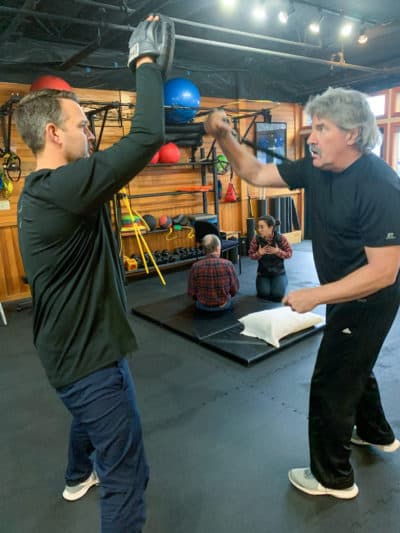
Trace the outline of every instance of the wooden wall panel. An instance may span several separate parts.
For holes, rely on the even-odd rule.
[[[157,196],[159,192],[174,192],[181,186],[201,185],[201,172],[199,167],[156,167],[148,167],[129,183],[127,189],[129,195],[146,194],[154,194],[155,196],[130,199],[130,206],[141,214],[152,213],[157,219],[162,213],[172,217],[178,214],[203,213],[203,195],[199,193],[193,194]],[[35,168],[35,162],[29,150],[22,141],[13,123],[11,139],[11,147],[22,159],[22,176],[20,181],[14,185],[14,190],[10,198],[10,210],[0,210],[0,301],[23,298],[29,295],[29,289],[22,283],[23,268],[18,248],[16,217],[16,208],[19,195],[24,183],[24,177]],[[119,112],[113,109],[108,112],[106,124],[101,139],[100,149],[106,148],[128,133],[136,99],[135,92],[77,89],[76,91],[86,112],[93,111],[104,105],[119,101],[123,104]],[[295,135],[297,115],[297,106],[272,104],[264,102],[234,101],[230,100],[202,97],[201,102],[202,110],[225,105],[233,116],[240,114],[243,109],[254,110],[273,105],[273,120],[288,122],[288,156],[296,155]],[[245,232],[248,213],[247,192],[255,198],[261,194],[259,190],[251,189],[234,174],[233,183],[240,199],[235,204],[220,202],[220,227],[225,231],[238,231]],[[188,229],[172,233],[174,239],[170,239],[167,232],[149,234],[144,237],[152,250],[194,246],[194,239],[188,237]],[[0,105],[4,104],[14,94],[23,95],[29,90],[29,86],[22,84],[0,83]],[[138,252],[136,237],[125,235],[121,240],[124,251],[128,256]],[[102,112],[96,112],[94,117],[95,133],[99,138],[103,117]],[[189,162],[191,157],[191,149],[181,148],[181,162]],[[203,147],[207,157],[213,144],[212,140],[205,135]],[[208,211],[215,212],[213,194],[207,193]],[[220,177],[224,195],[231,176],[226,174]],[[240,121],[240,134],[246,130],[249,121]],[[206,183],[212,186],[212,172],[208,170],[206,174]],[[200,158],[200,151],[196,149],[196,158]],[[203,121],[204,115],[194,120]],[[122,206],[122,212],[128,211],[126,207]],[[217,146],[217,154],[221,152]]]
[[[1,227],[0,250],[0,300],[5,301],[25,298],[30,296],[29,288],[23,281],[24,271],[18,245],[18,235],[16,226],[10,227]]]

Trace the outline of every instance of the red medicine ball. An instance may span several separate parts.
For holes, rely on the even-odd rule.
[[[72,87],[64,80],[62,78],[51,75],[44,75],[36,79],[32,84],[29,91],[35,91],[43,89],[51,89],[67,91],[72,91]]]
[[[171,226],[172,226],[172,220],[169,216],[165,215],[161,215],[159,219],[159,227],[163,229],[165,229]]]
[[[159,160],[160,155],[158,150],[153,156],[151,160],[150,159],[149,164],[156,164],[160,161]]]
[[[180,158],[180,150],[178,146],[171,142],[162,146],[159,151],[159,163],[175,163],[179,162]]]

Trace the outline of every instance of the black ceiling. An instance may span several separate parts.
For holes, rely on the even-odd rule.
[[[128,40],[133,27],[149,13],[159,12],[174,18],[177,37],[174,67],[170,77],[188,77],[197,84],[202,95],[226,98],[270,99],[278,101],[304,102],[308,97],[330,86],[347,86],[370,92],[400,84],[400,37],[399,0],[323,0],[309,1],[266,0],[270,17],[263,23],[253,21],[250,12],[257,0],[238,1],[236,10],[229,12],[222,9],[219,0],[173,0],[162,2],[147,0],[107,0],[100,2],[93,0],[3,0],[0,5],[0,81],[31,83],[38,75],[51,73],[64,78],[75,87],[131,90],[132,78],[126,66]],[[341,42],[336,35],[343,15],[354,23],[356,36]],[[286,26],[280,25],[275,18],[279,10],[291,4],[294,8]],[[322,17],[320,37],[311,37],[307,25],[315,16]],[[366,26],[370,41],[363,47],[356,42],[360,26]]]

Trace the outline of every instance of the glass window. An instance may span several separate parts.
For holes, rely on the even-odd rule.
[[[385,136],[385,127],[383,126],[379,126],[379,129],[381,133],[381,138],[377,144],[371,151],[379,157],[384,157]]]
[[[396,126],[393,133],[394,133],[392,140],[393,144],[392,146],[393,150],[392,161],[392,165],[395,170],[398,174],[400,177],[400,125]]]
[[[312,124],[312,120],[310,116],[304,111],[304,109],[303,108],[302,115],[302,127],[309,126]]]
[[[385,116],[386,114],[386,94],[376,94],[378,95],[374,95],[367,97],[370,106],[373,113],[375,117],[381,116]]]
[[[400,90],[398,89],[394,89],[392,95],[392,115],[399,115],[400,113]]]

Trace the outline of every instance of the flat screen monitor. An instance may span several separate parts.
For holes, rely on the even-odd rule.
[[[279,164],[283,161],[279,158],[279,154],[286,158],[286,140],[287,124],[282,122],[256,122],[256,156],[262,163],[272,163]]]

